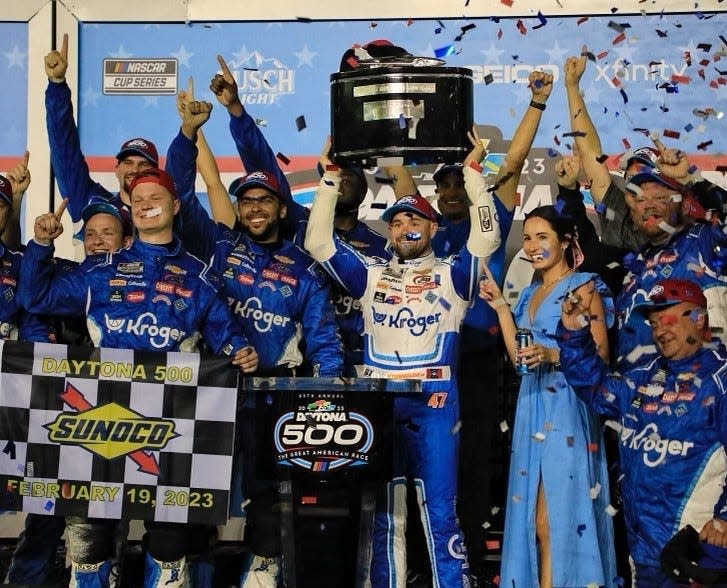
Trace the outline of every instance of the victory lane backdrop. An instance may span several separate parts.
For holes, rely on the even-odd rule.
[[[238,375],[227,359],[180,352],[155,353],[120,349],[92,349],[53,344],[0,341],[0,509],[47,514],[197,523],[222,523],[227,520],[237,396]]]

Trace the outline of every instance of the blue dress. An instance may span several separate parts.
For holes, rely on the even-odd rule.
[[[555,587],[613,586],[616,573],[612,520],[606,511],[610,501],[606,459],[599,419],[576,395],[566,381],[562,372],[548,364],[537,367],[533,373],[522,377],[515,418],[508,488],[500,586],[522,588],[539,588],[539,583],[535,520],[538,486],[541,479],[546,495],[549,518],[553,583]],[[613,303],[606,288],[595,274],[573,273],[561,280],[545,297],[535,313],[535,320],[531,322],[528,311],[532,297],[539,284],[533,284],[524,290],[514,310],[516,325],[532,330],[535,343],[557,348],[554,333],[560,317],[562,300],[566,293],[595,278],[603,298],[607,321],[613,321]]]

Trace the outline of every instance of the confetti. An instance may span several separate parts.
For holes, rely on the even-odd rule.
[[[545,440],[546,437],[544,433],[540,432],[536,432],[533,436],[534,439],[538,441],[542,441]]]
[[[299,132],[305,129],[307,125],[306,124],[305,118],[303,115],[299,115],[301,116],[296,117],[295,121],[298,132]]]
[[[451,429],[450,432],[452,435],[456,435],[459,431],[460,430],[462,425],[462,421],[460,420],[459,419]]]
[[[448,46],[441,47],[434,50],[435,57],[440,58],[452,55],[455,53],[455,49],[454,45],[446,45]]]
[[[671,82],[675,84],[680,83],[685,84],[689,84],[691,80],[690,76],[686,76],[674,74],[671,77]]]
[[[626,35],[623,32],[618,35],[612,40],[612,45],[616,45],[622,42],[626,39]]]
[[[523,35],[527,34],[527,28],[523,22],[521,21],[523,20],[519,20],[516,22],[516,26],[519,32]]]
[[[500,541],[495,539],[485,540],[485,547],[489,550],[499,550],[500,548]]]
[[[605,509],[606,514],[607,514],[612,517],[618,512],[618,509],[614,508],[613,506],[609,504]]]
[[[2,451],[2,452],[10,457],[8,458],[12,460],[16,459],[16,447],[14,441],[9,440],[5,446]]]
[[[713,142],[712,140],[708,140],[708,141],[700,143],[697,145],[697,149],[700,150],[706,150],[707,147],[713,144]]]
[[[262,127],[266,127],[268,123],[268,121],[264,119],[260,118],[255,118],[255,121],[256,125]]]
[[[577,533],[579,537],[583,537],[583,533],[586,529],[586,525],[584,524],[579,524],[577,527]]]
[[[589,20],[589,17],[585,16],[583,17],[582,17],[577,20],[577,24],[579,27],[582,23],[583,24]]]
[[[53,508],[54,504],[53,501],[49,500],[45,503],[44,508],[45,511],[50,512]]]
[[[597,483],[589,490],[589,493],[591,500],[595,500],[598,496],[600,493],[601,489],[601,485],[599,482],[595,482]]]
[[[279,152],[277,153],[276,154],[276,158],[280,161],[285,165],[289,165],[290,163],[290,159],[283,154]]]
[[[501,0],[501,4],[503,4],[509,7],[512,7],[513,3],[513,0]]]
[[[251,499],[247,498],[240,504],[241,509],[243,509],[248,505],[251,503]]]
[[[534,31],[543,27],[547,24],[547,20],[543,15],[539,9],[537,13],[537,17],[539,20],[539,24],[534,26],[533,29]]]
[[[502,433],[508,432],[509,428],[507,421],[504,420],[500,422],[499,426]]]
[[[680,132],[668,129],[663,130],[663,136],[675,139],[679,139],[680,137]]]

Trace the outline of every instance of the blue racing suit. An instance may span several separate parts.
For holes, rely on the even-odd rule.
[[[466,247],[453,257],[439,259],[431,252],[415,259],[406,260],[365,257],[348,244],[327,235],[325,227],[331,227],[338,190],[338,180],[326,174],[319,185],[305,243],[327,271],[362,303],[364,323],[364,376],[423,380],[421,397],[398,397],[395,401],[396,437],[394,446],[397,459],[395,478],[389,482],[377,506],[373,542],[372,587],[402,586],[406,579],[405,527],[406,523],[406,473],[414,478],[423,526],[426,535],[435,588],[468,585],[468,564],[455,509],[457,490],[457,468],[459,403],[456,379],[460,325],[478,284],[480,257],[473,256],[471,249],[487,257],[499,246],[499,230],[496,222],[477,243],[473,229]],[[490,216],[494,207],[491,194],[486,192],[482,177],[468,168],[465,172],[466,187],[475,205],[471,207],[471,215],[488,207]]]
[[[690,280],[700,285],[708,301],[709,324],[713,328],[727,326],[727,276],[721,274],[724,258],[718,257],[719,248],[727,247],[727,236],[720,227],[702,223],[695,224],[673,234],[665,244],[658,246],[645,246],[628,264],[629,272],[624,280],[624,287],[615,299],[617,322],[617,336],[616,351],[617,363],[630,367],[646,363],[657,354],[652,340],[651,329],[643,318],[632,314],[634,307],[646,301],[648,293],[656,283],[667,278]],[[727,335],[723,329],[723,337]]]
[[[200,332],[213,353],[231,356],[249,343],[235,323],[229,309],[217,292],[219,281],[205,264],[185,251],[176,238],[168,247],[136,241],[128,248],[114,253],[88,258],[73,272],[54,275],[53,247],[40,245],[32,241],[28,245],[20,274],[27,283],[17,295],[26,308],[62,315],[86,314],[90,337],[96,346],[152,351],[193,351]],[[149,534],[145,586],[183,586],[184,546],[188,541],[183,535],[202,535],[205,530],[198,525],[178,525],[151,523],[148,527]],[[79,586],[108,586],[110,566],[108,549],[99,549],[108,538],[107,521],[73,521],[68,531],[77,543],[76,549],[71,545],[72,555],[83,554],[73,571]]]
[[[699,532],[712,517],[727,519],[727,453],[727,360],[716,351],[705,347],[689,357],[679,360],[667,360],[660,355],[645,364],[621,374],[610,371],[599,357],[589,330],[569,331],[561,323],[557,331],[561,366],[566,378],[581,399],[602,415],[617,420],[615,427],[619,431],[622,496],[631,557],[636,565],[637,586],[641,587],[652,583],[638,581],[640,569],[642,578],[659,571],[659,555],[664,546],[675,533],[689,523]],[[723,562],[712,567],[727,567],[727,550],[723,550]]]
[[[253,118],[245,111],[241,117],[231,116],[229,127],[243,165],[248,172],[264,170],[275,174],[281,189],[281,197],[288,209],[288,217],[282,221],[281,228],[283,236],[302,248],[307,227],[308,209],[294,201],[287,178],[280,168],[276,157]],[[359,301],[336,281],[330,281],[335,312],[345,351],[345,373],[349,376],[355,376],[355,366],[362,365],[363,355],[361,333],[364,326]],[[391,256],[387,239],[372,229],[365,222],[358,221],[351,231],[335,230],[337,236],[365,255],[386,258]]]

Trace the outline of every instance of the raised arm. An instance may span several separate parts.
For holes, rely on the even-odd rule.
[[[237,219],[234,207],[227,189],[222,182],[217,163],[201,128],[196,132],[196,142],[197,150],[196,165],[206,186],[212,217],[216,221],[230,228],[234,227]],[[195,101],[193,80],[190,76],[186,90],[180,90],[177,96],[177,108],[180,118],[184,119],[185,108],[188,103]]]
[[[584,46],[581,55],[577,57],[569,57],[566,61],[564,67],[566,96],[568,103],[571,131],[576,133],[575,140],[581,159],[584,172],[591,184],[591,193],[596,203],[601,203],[611,183],[611,175],[605,163],[601,161],[602,151],[600,139],[586,107],[580,88],[580,81],[585,70],[588,57],[588,49]]]
[[[540,71],[532,71],[529,77],[529,87],[532,94],[530,103],[523,117],[514,134],[504,160],[501,166],[496,179],[496,194],[508,210],[514,210],[517,202],[517,192],[522,170],[526,159],[530,151],[548,99],[552,90],[553,76]]]
[[[68,35],[65,33],[60,51],[51,51],[45,58],[45,70],[49,81],[45,95],[46,117],[52,167],[61,193],[69,197],[69,212],[74,223],[81,221],[81,212],[92,196],[111,198],[113,194],[91,179],[89,169],[81,150],[78,131],[74,118],[71,92],[65,80],[68,63]]]

